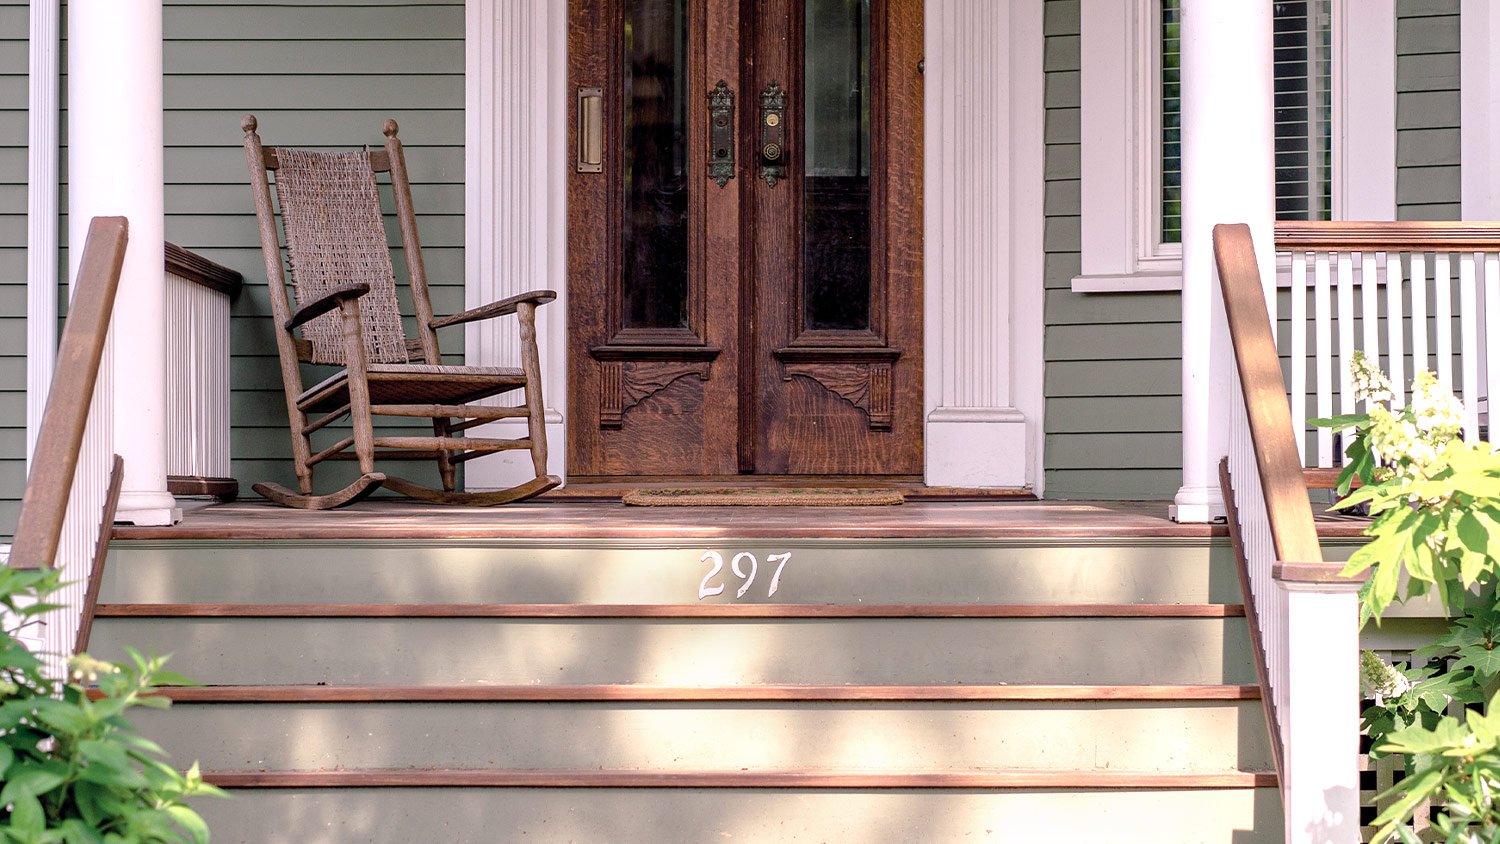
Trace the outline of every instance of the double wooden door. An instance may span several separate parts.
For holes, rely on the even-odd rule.
[[[570,0],[570,71],[569,266],[569,472],[574,478],[748,474],[919,475],[922,470],[921,0]]]

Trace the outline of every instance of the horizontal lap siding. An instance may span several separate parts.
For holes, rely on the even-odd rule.
[[[1461,218],[1460,156],[1460,33],[1459,0],[1397,0],[1397,215],[1400,220],[1456,220]]]
[[[1117,295],[1072,293],[1070,280],[1081,271],[1079,128],[1080,121],[1079,56],[1080,8],[1078,0],[1048,0],[1045,9],[1046,114],[1045,281],[1046,494],[1050,498],[1156,499],[1172,497],[1180,483],[1181,450],[1180,361],[1180,301],[1175,293]]]
[[[241,142],[240,117],[256,113],[264,141],[270,145],[346,148],[382,144],[381,125],[387,117],[398,120],[407,154],[434,306],[439,314],[463,309],[464,117],[464,2],[286,2],[280,3],[168,2],[164,12],[167,238],[245,274],[247,286],[233,306],[231,367],[234,474],[243,484],[268,480],[295,485],[268,294]],[[351,464],[329,464],[317,484],[322,491],[348,479]],[[462,332],[449,330],[441,338],[452,362],[462,361]],[[387,470],[433,483],[436,474],[420,463]],[[392,255],[400,276],[405,271],[399,250]],[[387,217],[388,229],[395,243],[394,218]],[[391,209],[389,192],[383,188],[387,211]]]
[[[25,481],[26,371],[26,248],[28,96],[28,8],[25,2],[0,2],[0,543],[8,542],[13,532]]]

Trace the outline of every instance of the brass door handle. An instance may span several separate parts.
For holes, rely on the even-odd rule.
[[[602,159],[603,149],[603,89],[598,87],[578,87],[577,92],[577,105],[578,125],[576,171],[580,173],[603,173]]]
[[[786,131],[786,94],[777,81],[771,81],[760,93],[760,164],[761,176],[773,189],[779,180],[786,178],[787,170],[786,164],[787,152],[785,143]]]
[[[735,176],[735,135],[736,129],[734,115],[735,94],[722,78],[707,95],[709,135],[710,139],[707,166],[708,176],[722,188]]]

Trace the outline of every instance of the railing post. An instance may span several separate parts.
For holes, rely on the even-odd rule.
[[[1287,699],[1281,722],[1285,736],[1287,780],[1283,785],[1286,840],[1290,844],[1354,844],[1360,840],[1360,799],[1356,760],[1359,753],[1358,582],[1337,577],[1338,567],[1327,564],[1300,565],[1277,563],[1275,579],[1287,593]]]

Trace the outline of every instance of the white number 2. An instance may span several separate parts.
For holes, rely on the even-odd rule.
[[[758,574],[758,561],[756,555],[750,552],[739,552],[731,558],[730,569],[734,575],[744,581],[735,594],[736,599],[742,598],[752,586]],[[711,581],[724,570],[724,558],[719,552],[710,550],[703,553],[700,559],[700,563],[710,563],[709,571],[705,574],[700,582],[698,593],[699,600],[722,594],[726,589],[725,584],[711,585]],[[767,555],[767,564],[776,563],[777,565],[770,582],[767,597],[773,597],[778,591],[783,570],[792,556],[791,552]],[[748,572],[741,566],[743,561],[748,561],[749,567]]]
[[[723,569],[724,563],[722,556],[717,551],[706,551],[700,559],[700,563],[712,560],[712,565],[709,571],[703,578],[700,583],[698,596],[700,600],[707,597],[718,595],[724,592],[725,587],[722,583],[716,587],[711,587],[708,582]]]

